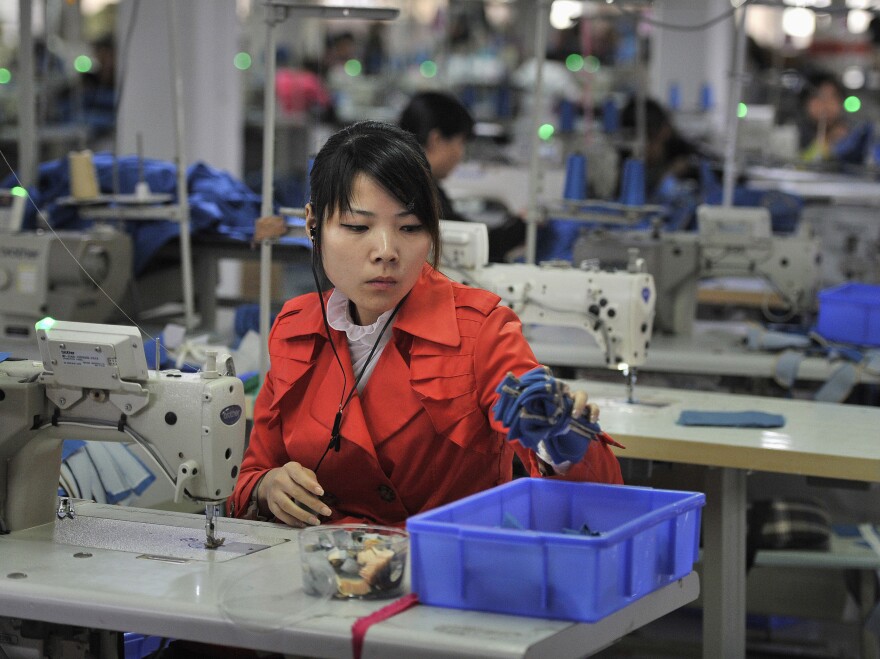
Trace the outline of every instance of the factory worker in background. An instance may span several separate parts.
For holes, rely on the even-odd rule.
[[[532,475],[613,483],[622,483],[618,460],[603,442],[591,442],[580,460],[554,465],[541,446],[535,452],[507,439],[507,430],[492,414],[499,384],[509,372],[518,376],[538,366],[515,314],[492,293],[453,282],[439,272],[439,206],[431,170],[421,148],[410,133],[392,125],[366,121],[345,128],[329,139],[314,160],[306,222],[312,241],[316,281],[330,281],[323,291],[288,300],[268,336],[271,367],[255,403],[253,430],[230,506],[234,516],[275,520],[294,526],[354,521],[402,526],[409,516],[511,480],[514,452]],[[571,414],[595,420],[599,412],[583,392],[574,392]]]
[[[873,140],[873,124],[867,121],[855,122],[850,120],[844,110],[845,90],[835,75],[824,72],[814,72],[806,76],[806,80],[801,96],[801,115],[798,121],[801,159],[810,162],[832,161],[853,164],[864,164]]]
[[[471,137],[475,121],[465,106],[451,94],[439,91],[423,91],[414,95],[400,115],[398,125],[414,135],[424,150],[437,187],[440,204],[440,217],[445,220],[470,221],[466,217],[457,212],[440,183],[458,166],[465,156],[466,143]],[[525,243],[525,225],[521,218],[509,213],[503,223],[489,228],[489,260],[493,262],[504,262],[512,251]]]

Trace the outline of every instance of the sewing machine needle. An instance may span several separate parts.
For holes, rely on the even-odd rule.
[[[626,380],[627,403],[631,404],[635,404],[634,393],[634,388],[637,377],[635,367],[628,367],[624,373]]]
[[[219,505],[208,502],[205,506],[206,523],[205,521],[206,538],[205,547],[208,549],[216,549],[224,543],[225,538],[217,538],[215,534],[216,526],[216,518],[220,516],[219,511]]]

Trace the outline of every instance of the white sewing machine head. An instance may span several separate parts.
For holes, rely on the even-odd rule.
[[[0,189],[0,234],[14,233],[20,231],[23,223],[24,212],[25,208],[26,196],[21,194],[14,194],[12,190],[8,189]]]
[[[116,310],[112,301],[123,298],[132,275],[133,248],[131,239],[127,234],[106,226],[97,226],[85,231],[0,233],[0,340],[19,340],[31,347],[35,338],[34,324],[49,312],[71,321],[105,322],[112,318]]]
[[[574,268],[569,264],[488,264],[488,231],[483,223],[441,221],[441,270],[453,279],[494,292],[519,315],[524,325],[537,325],[575,327],[582,329],[591,335],[605,355],[608,368],[624,371],[644,364],[652,333],[655,304],[654,277],[640,270],[640,264],[633,260],[627,269],[610,272],[583,268]]]
[[[772,235],[769,212],[766,208],[727,207],[703,205],[697,210],[698,232],[600,231],[584,233],[576,242],[573,249],[575,262],[586,259],[596,259],[615,266],[627,261],[631,250],[636,249],[645,262],[647,270],[654,276],[657,289],[657,329],[670,333],[687,335],[691,333],[696,312],[698,282],[703,279],[718,277],[756,278],[764,280],[793,314],[814,309],[820,278],[820,253],[818,239],[803,235]]]
[[[0,531],[13,531],[49,522],[54,518],[63,439],[76,439],[140,443],[175,486],[175,500],[183,496],[202,502],[222,502],[233,490],[243,453],[245,440],[245,401],[242,383],[210,358],[202,372],[149,371],[141,338],[136,328],[98,324],[41,321],[36,329],[43,363],[32,361],[8,361],[0,363]]]

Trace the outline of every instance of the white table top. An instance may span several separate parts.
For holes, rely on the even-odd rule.
[[[627,448],[614,450],[619,456],[714,466],[874,482],[880,481],[880,408],[797,400],[636,386],[636,405],[625,403],[625,386],[586,380],[572,382],[572,388],[585,390],[593,401],[600,405],[600,423],[603,429]],[[682,426],[675,422],[684,409],[707,411],[759,411],[784,415],[784,427],[774,429]]]
[[[310,656],[351,657],[351,623],[390,603],[385,601],[342,601],[314,599],[302,591],[296,530],[274,524],[224,519],[218,522],[218,534],[246,533],[255,543],[286,540],[261,551],[223,561],[218,553],[180,563],[145,559],[136,552],[55,543],[52,524],[0,537],[3,570],[0,576],[0,615],[92,627]],[[364,657],[548,657],[579,656],[601,649],[627,633],[695,599],[699,591],[698,577],[694,573],[593,624],[519,617],[418,605],[370,628],[364,648]],[[203,538],[204,516],[78,502],[79,516],[150,523],[190,538]],[[84,551],[91,556],[75,557]]]
[[[645,364],[638,368],[642,371],[773,378],[780,353],[749,350],[744,343],[748,328],[747,323],[696,321],[692,336],[654,334]],[[526,335],[539,361],[547,365],[592,368],[605,368],[604,356],[592,338],[581,330],[566,328],[535,327],[526,329]],[[841,362],[821,357],[805,357],[798,368],[798,379],[823,382],[829,378]],[[859,375],[860,382],[880,383],[880,375],[863,371]]]
[[[880,182],[857,178],[843,174],[784,168],[750,167],[747,172],[749,179],[749,188],[778,190],[800,196],[808,200],[815,201],[829,200],[833,202],[875,205],[880,204]]]

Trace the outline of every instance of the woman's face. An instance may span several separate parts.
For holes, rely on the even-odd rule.
[[[816,121],[823,121],[829,124],[833,123],[839,118],[843,111],[843,101],[836,87],[830,83],[823,83],[819,87],[815,94],[808,102],[808,111],[811,117]]]
[[[466,137],[462,133],[448,138],[443,136],[439,130],[432,130],[429,135],[428,142],[425,147],[425,153],[430,165],[434,178],[439,181],[446,178],[464,158],[466,147]]]
[[[427,229],[415,215],[368,176],[361,174],[354,178],[350,211],[337,211],[325,220],[321,230],[321,250],[323,267],[329,280],[353,302],[357,317],[353,320],[360,325],[372,325],[381,314],[394,308],[416,283],[432,246],[431,237]],[[307,227],[312,228],[318,221],[309,205],[307,211]]]

